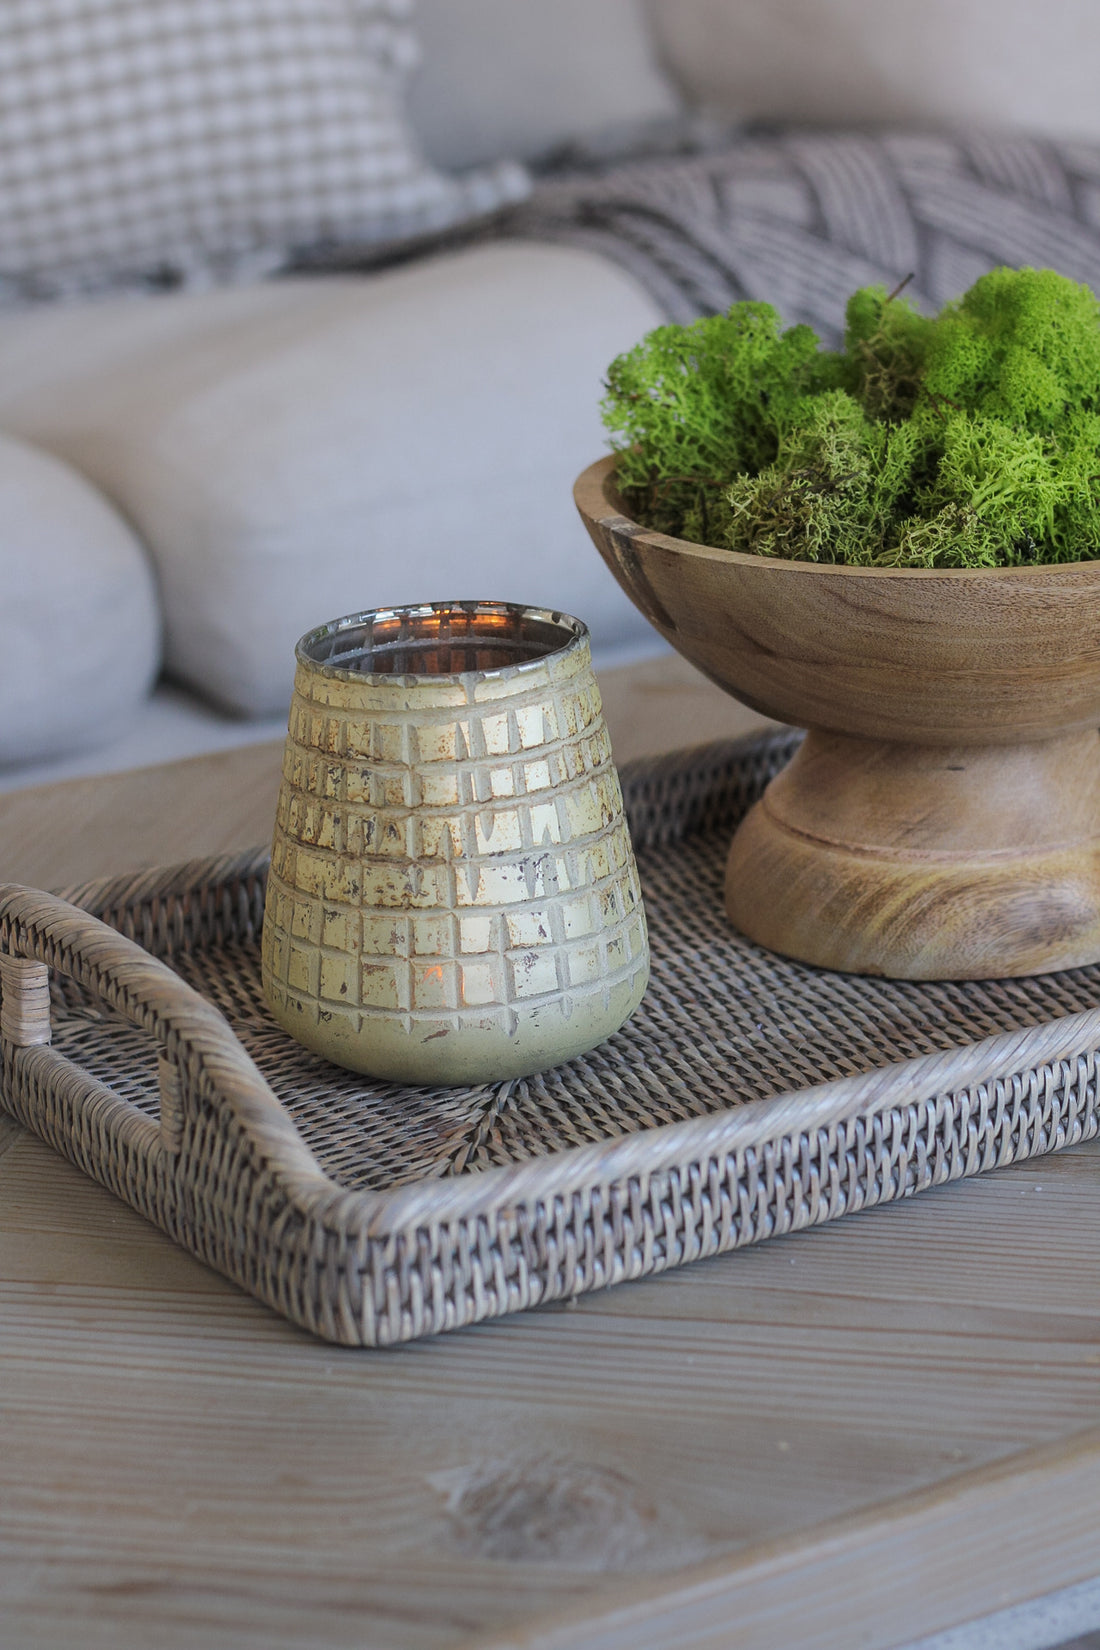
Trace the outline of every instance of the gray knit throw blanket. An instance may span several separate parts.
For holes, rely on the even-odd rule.
[[[591,248],[625,267],[653,296],[671,320],[683,321],[722,310],[747,297],[773,302],[787,323],[808,322],[831,347],[839,342],[846,298],[858,287],[878,283],[890,289],[912,274],[907,291],[926,312],[961,294],[979,275],[996,265],[1051,267],[1100,293],[1100,147],[1000,135],[822,134],[795,132],[739,139],[722,152],[650,161],[544,180],[525,205],[508,215],[503,233]]]

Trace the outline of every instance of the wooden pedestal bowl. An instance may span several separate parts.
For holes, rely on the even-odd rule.
[[[647,530],[629,519],[615,489],[614,460],[608,457],[583,472],[574,491],[580,512],[607,565],[638,608],[679,652],[734,697],[775,719],[808,729],[805,743],[739,827],[730,849],[725,904],[734,924],[754,941],[795,959],[833,969],[911,979],[961,979],[1018,976],[1084,965],[1100,958],[1100,561],[1007,570],[877,570],[777,561],[703,547]]]

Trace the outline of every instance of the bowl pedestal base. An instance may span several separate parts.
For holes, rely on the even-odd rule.
[[[726,908],[735,925],[753,941],[794,959],[837,970],[903,979],[1005,978],[1052,971],[1100,961],[1100,733],[1093,729],[1022,745],[958,746],[906,745],[811,730],[797,754],[743,821],[734,838],[727,867]]]

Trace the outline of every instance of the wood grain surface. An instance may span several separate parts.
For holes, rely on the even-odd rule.
[[[1026,742],[1100,725],[1100,560],[1052,566],[991,570],[871,569],[779,560],[705,547],[645,529],[628,518],[614,485],[614,457],[591,466],[576,482],[575,499],[594,543],[622,587],[676,650],[745,704],[783,722],[889,741],[946,745]]]
[[[1093,1427],[1100,1362],[1100,1282],[1081,1261],[1100,1240],[1095,1148],[950,1188],[655,1280],[385,1354],[346,1353],[311,1341],[213,1276],[29,1136],[0,1157],[0,1599],[5,1643],[21,1647],[349,1647],[394,1650],[503,1645],[644,1650],[688,1644],[762,1650],[889,1645],[1093,1574],[1100,1548],[1100,1442]]]
[[[726,909],[737,928],[772,950],[823,966],[865,974],[928,980],[1022,976],[1089,964],[1100,958],[1100,736],[1094,730],[1018,746],[905,746],[813,730],[733,836],[726,873]]]
[[[879,1650],[1095,1574],[1100,1563],[1100,1442],[1095,1429],[1100,1357],[1098,1146],[1084,1147],[614,1291],[380,1354],[344,1351],[312,1341],[202,1267],[38,1141],[0,1120],[0,1643],[16,1650],[451,1650],[661,1650],[688,1645],[736,1650]],[[118,837],[151,862],[255,839],[265,770],[256,751],[86,786],[87,815],[55,825],[56,786],[0,816],[0,852],[10,863],[52,863],[59,882],[117,868]],[[676,744],[701,736],[697,700],[686,691]],[[654,700],[640,690],[635,705],[651,732]],[[246,770],[258,778],[248,806],[237,782]]]
[[[611,457],[589,468],[575,485],[578,507],[596,546],[626,592],[679,652],[748,706],[811,731],[804,748],[745,820],[733,841],[726,886],[726,909],[738,928],[759,944],[815,966],[904,979],[1004,978],[1088,964],[1100,954],[1100,561],[1031,568],[964,570],[869,569],[782,561],[712,549],[646,530],[624,515]]]

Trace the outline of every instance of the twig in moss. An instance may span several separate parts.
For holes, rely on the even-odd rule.
[[[915,278],[915,272],[911,271],[887,294],[884,300],[884,305],[888,304],[898,297],[904,290]]]

